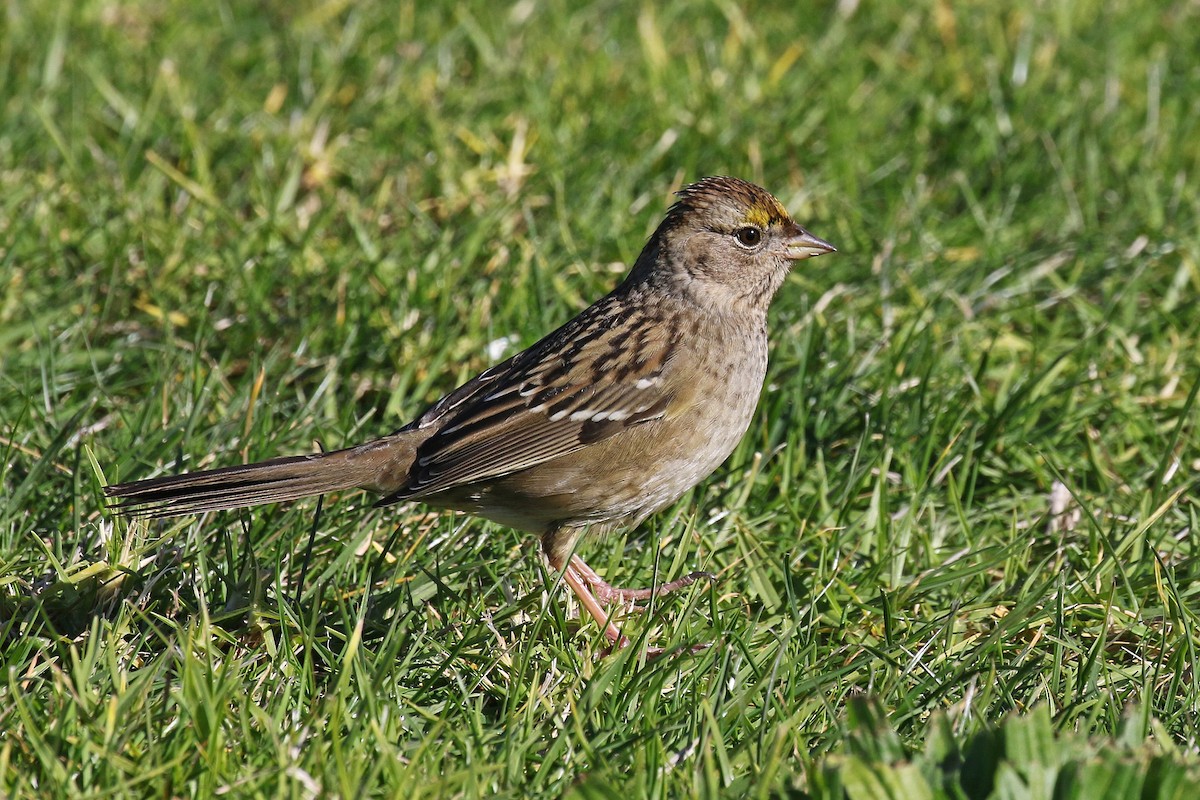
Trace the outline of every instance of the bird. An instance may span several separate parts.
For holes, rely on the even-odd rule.
[[[344,449],[107,485],[103,491],[115,513],[150,518],[201,514],[357,489],[379,494],[377,507],[415,500],[434,508],[466,512],[539,537],[544,557],[602,629],[613,650],[629,643],[605,607],[665,595],[709,575],[700,571],[652,588],[619,588],[603,580],[575,551],[582,537],[629,529],[671,504],[721,466],[743,437],[754,416],[768,367],[768,308],[793,265],[836,249],[796,223],[777,198],[758,185],[733,177],[713,176],[683,187],[623,280],[612,291],[531,346],[463,383],[396,432]]]

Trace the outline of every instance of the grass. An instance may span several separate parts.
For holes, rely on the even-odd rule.
[[[971,798],[993,790],[969,753],[1048,720],[1086,770],[1100,752],[1173,772],[1186,797],[1198,775],[1197,520],[1200,252],[1200,12],[1194,3],[884,3],[742,8],[730,3],[466,3],[442,9],[416,3],[158,3],[9,3],[0,39],[0,419],[0,794],[213,796],[873,796],[861,776],[915,759]],[[374,511],[361,494],[147,526],[103,514],[102,483],[340,445],[392,430],[471,374],[542,335],[614,285],[683,182],[725,172],[761,182],[840,253],[802,265],[773,309],[773,366],[754,426],[736,453],[712,478],[637,532],[584,544],[589,562],[613,582],[635,586],[705,568],[721,578],[628,621],[639,645],[602,659],[598,627],[579,618],[527,537],[479,520],[405,507]],[[644,645],[680,646],[713,640],[709,651],[645,661]],[[866,695],[886,723],[864,714],[847,713]]]

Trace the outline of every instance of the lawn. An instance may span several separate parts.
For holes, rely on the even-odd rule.
[[[807,797],[1194,797],[1200,790],[1200,542],[1200,311],[1200,6],[1190,0],[756,4],[710,3],[219,3],[14,0],[0,27],[0,796]],[[376,510],[362,493],[164,522],[127,521],[105,513],[104,483],[342,446],[393,431],[469,376],[538,339],[615,285],[684,183],[714,173],[758,181],[839,253],[800,263],[772,307],[772,364],[754,424],[732,458],[677,504],[628,534],[585,541],[581,554],[612,583],[639,586],[703,569],[718,575],[625,620],[635,645],[605,657],[603,634],[557,583],[532,538],[484,521],[411,505]]]

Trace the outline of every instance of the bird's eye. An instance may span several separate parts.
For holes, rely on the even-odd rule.
[[[760,228],[753,226],[746,226],[737,229],[734,233],[735,238],[740,245],[747,248],[753,248],[758,246],[762,240],[762,232]]]

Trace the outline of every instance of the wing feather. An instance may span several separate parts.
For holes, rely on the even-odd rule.
[[[637,316],[646,313],[624,303],[603,301],[511,360],[492,367],[435,404],[409,427],[437,426],[437,431],[419,447],[406,487],[379,502],[385,504],[432,495],[457,486],[502,477],[572,453],[584,447],[665,415],[673,397],[663,391],[662,377],[675,342],[675,325],[649,325]],[[658,335],[631,336],[628,331],[656,331]]]

